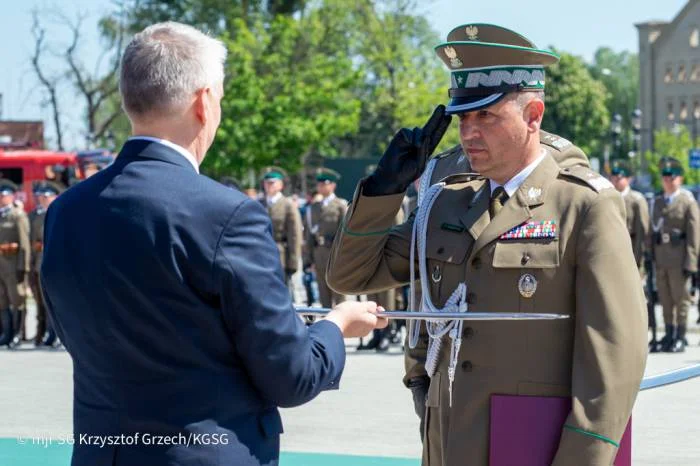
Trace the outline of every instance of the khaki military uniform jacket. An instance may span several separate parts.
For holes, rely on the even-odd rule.
[[[428,276],[432,301],[441,307],[460,282],[467,283],[470,312],[544,312],[570,315],[568,320],[507,322],[477,321],[465,324],[450,407],[447,369],[451,344],[445,339],[435,375],[431,379],[427,403],[423,465],[435,466],[488,465],[489,425],[489,401],[492,394],[547,395],[572,396],[572,404],[553,464],[557,466],[611,464],[636,398],[645,365],[647,328],[645,301],[624,219],[624,207],[620,196],[605,179],[585,167],[560,168],[552,157],[546,156],[491,222],[488,212],[490,192],[487,179],[463,181],[456,175],[437,199],[430,216],[427,237]],[[412,217],[402,225],[390,227],[404,194],[368,198],[362,195],[361,181],[341,234],[334,243],[327,277],[331,286],[340,293],[385,289],[408,283]],[[500,239],[504,234],[524,222],[556,221],[555,239]],[[527,298],[519,289],[519,281],[529,273],[537,282],[535,293]]]
[[[346,200],[341,198],[336,197],[325,205],[321,201],[313,203],[307,213],[305,264],[314,264],[319,259],[316,255],[315,251],[319,248],[329,249],[332,243],[346,213],[348,204]]]
[[[560,167],[565,168],[580,166],[591,168],[588,159],[583,151],[566,139],[554,134],[540,130],[540,143],[541,149],[555,160]],[[472,172],[471,167],[460,144],[450,149],[435,156],[437,163],[432,174],[430,184],[435,184],[444,178],[454,174]],[[410,348],[406,343],[404,354],[405,373],[404,382],[407,386],[411,379],[427,375],[424,367],[427,348],[427,335],[423,326],[422,338],[415,348]],[[416,284],[416,302],[420,303],[420,284]],[[414,201],[410,213],[416,208],[414,197]]]
[[[631,239],[635,260],[639,269],[643,270],[644,253],[646,249],[647,241],[647,237],[649,233],[649,210],[647,202],[642,193],[630,189],[623,197],[625,206],[627,225],[628,230]]]
[[[302,238],[303,232],[301,218],[299,211],[294,205],[293,200],[283,196],[274,203],[270,205],[264,199],[262,202],[267,209],[271,219],[274,239],[277,245],[280,256],[281,264],[285,271],[293,273],[298,270],[298,264],[301,257]]]
[[[29,236],[29,224],[28,217],[22,209],[18,208],[13,208],[1,215],[0,220],[0,257],[3,264],[3,272],[11,270],[13,274],[18,271],[28,272],[30,270],[31,252]]]
[[[663,194],[656,196],[653,208],[651,244],[655,263],[658,268],[682,269],[692,272],[697,271],[698,259],[698,254],[700,250],[700,216],[697,203],[690,192],[682,190],[667,206]]]

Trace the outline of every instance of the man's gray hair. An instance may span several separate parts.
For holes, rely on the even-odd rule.
[[[119,85],[123,108],[130,117],[136,117],[156,114],[160,115],[183,106],[192,98],[197,90],[218,85],[224,78],[224,65],[227,53],[226,47],[222,42],[207,35],[190,26],[174,22],[165,22],[152,25],[135,35],[125,50],[122,58]]]

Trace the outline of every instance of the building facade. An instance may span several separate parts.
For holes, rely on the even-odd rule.
[[[659,21],[652,21],[636,24],[639,36],[640,92],[640,108],[642,112],[641,147],[642,151],[653,149],[653,132],[663,128],[673,129],[677,125],[685,125],[691,134],[700,137],[700,0],[690,0],[671,22]]]

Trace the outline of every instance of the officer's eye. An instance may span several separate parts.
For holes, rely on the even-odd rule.
[[[479,110],[477,114],[479,118],[484,118],[490,116],[490,112],[489,112],[486,110]]]

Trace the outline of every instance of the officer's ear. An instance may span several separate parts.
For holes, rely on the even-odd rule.
[[[524,110],[524,118],[530,132],[534,133],[539,132],[544,114],[545,106],[544,102],[540,98],[536,97],[529,101]]]

